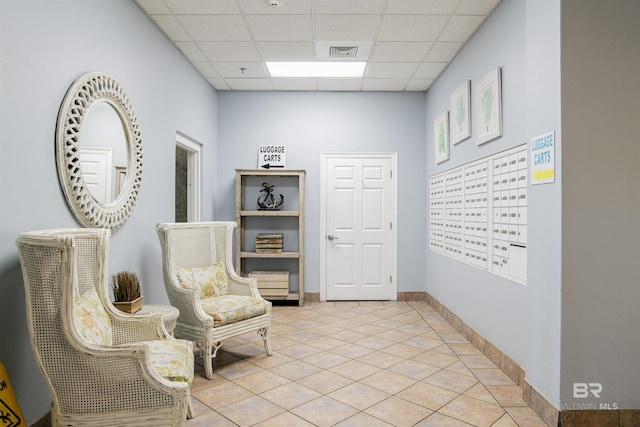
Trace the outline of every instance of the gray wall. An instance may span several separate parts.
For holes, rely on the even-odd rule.
[[[73,81],[87,71],[102,71],[112,76],[127,92],[138,117],[144,145],[144,171],[140,197],[130,219],[111,239],[109,265],[110,272],[129,269],[140,274],[145,302],[168,303],[162,282],[159,246],[154,228],[156,222],[173,220],[174,155],[176,131],[181,131],[203,144],[203,182],[215,183],[216,93],[131,0],[54,1],[3,0],[0,4],[0,56],[2,60],[0,72],[0,334],[0,359],[5,364],[27,421],[32,423],[49,411],[51,400],[31,352],[26,323],[23,283],[14,241],[20,232],[39,229],[77,226],[65,203],[58,181],[55,163],[54,138],[57,114],[65,93]],[[216,189],[211,184],[203,193],[203,219],[212,219]]]
[[[287,169],[306,169],[305,240],[305,292],[319,292],[320,206],[320,154],[324,152],[355,151],[398,152],[398,291],[424,290],[424,272],[423,265],[426,229],[425,219],[426,176],[424,165],[425,147],[424,120],[425,114],[424,93],[408,93],[276,92],[220,92],[218,96],[219,150],[218,182],[219,206],[216,217],[229,220],[235,218],[235,168],[257,168],[258,148],[260,144],[284,144],[287,148]]]
[[[426,290],[459,316],[464,321],[522,366],[529,382],[551,402],[557,404],[559,399],[561,287],[560,181],[557,177],[556,183],[529,187],[528,222],[527,285],[523,286],[431,251],[426,254]],[[533,137],[555,129],[558,147],[556,154],[556,174],[561,174],[560,153],[560,109],[559,0],[523,2],[504,0],[492,14],[427,93],[427,135],[433,135],[433,119],[442,112],[450,108],[450,94],[466,79],[472,80],[471,105],[475,102],[474,89],[483,76],[497,66],[503,66],[503,136],[480,146],[476,146],[475,115],[472,107],[472,137],[450,148],[450,160],[435,166],[433,148],[429,143],[426,159],[428,176],[528,142]]]
[[[562,4],[562,111],[563,133],[562,259],[563,284],[562,297],[562,362],[561,395],[570,410],[574,404],[617,404],[619,409],[640,409],[640,309],[640,265],[638,244],[640,237],[640,151],[638,127],[640,119],[640,85],[637,80],[640,75],[640,3],[632,0],[601,1],[565,0]],[[603,388],[599,400],[592,395],[587,399],[573,399],[573,383],[601,383]]]

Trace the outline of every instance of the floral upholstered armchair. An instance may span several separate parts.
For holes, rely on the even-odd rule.
[[[161,243],[163,271],[165,286],[171,304],[180,310],[174,336],[194,341],[202,355],[207,379],[213,379],[213,361],[224,340],[251,331],[257,331],[262,337],[267,355],[272,355],[270,340],[271,303],[263,299],[258,292],[256,279],[239,277],[232,264],[233,232],[236,222],[200,222],[196,223],[168,223],[158,224],[156,228]]]
[[[190,385],[193,378],[193,351],[191,342],[174,339],[168,335],[159,315],[128,315],[117,310],[108,298],[107,275],[107,257],[110,232],[105,229],[55,229],[20,234],[16,242],[21,262],[26,296],[28,324],[34,355],[48,385],[53,399],[51,423],[55,426],[184,426],[189,409]]]

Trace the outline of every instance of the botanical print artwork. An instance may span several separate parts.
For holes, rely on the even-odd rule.
[[[476,96],[476,118],[478,139],[477,143],[480,144],[487,142],[502,135],[502,117],[501,94],[501,67],[497,67],[496,69],[486,75],[478,85]]]
[[[470,137],[470,108],[469,104],[470,94],[470,80],[467,80],[456,89],[451,96],[451,107],[452,111],[451,118],[451,141],[456,144]]]
[[[449,158],[449,147],[448,124],[448,112],[445,111],[434,120],[434,136],[435,158],[436,165]]]
[[[485,131],[488,132],[490,129],[491,120],[493,111],[492,107],[493,105],[494,97],[493,86],[489,86],[484,89],[482,95],[482,99],[481,99],[483,115],[482,119],[484,120]]]

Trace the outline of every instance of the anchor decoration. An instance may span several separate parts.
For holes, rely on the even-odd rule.
[[[283,203],[284,199],[282,194],[279,195],[280,197],[279,201],[274,197],[273,192],[273,188],[274,186],[267,183],[262,183],[262,188],[259,193],[266,193],[263,195],[261,194],[258,198],[257,203],[260,210],[276,210],[280,209]]]

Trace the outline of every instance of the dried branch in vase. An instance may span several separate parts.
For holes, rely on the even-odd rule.
[[[133,273],[127,271],[123,271],[111,276],[112,286],[115,302],[127,302],[132,301],[140,297],[140,285],[137,276]]]

